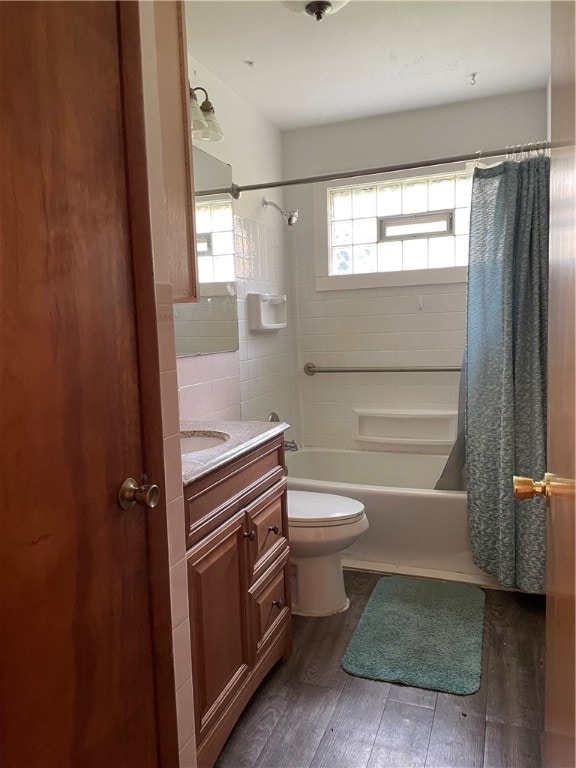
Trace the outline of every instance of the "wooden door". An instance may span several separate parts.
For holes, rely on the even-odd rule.
[[[569,481],[576,479],[574,434],[575,426],[575,305],[576,273],[575,197],[576,193],[575,116],[575,2],[552,2],[552,125],[551,200],[548,421],[548,471]],[[576,763],[574,724],[575,716],[575,510],[574,487],[563,483],[553,483],[548,518],[545,730],[545,765],[549,768],[572,768]]]
[[[237,694],[247,677],[250,664],[250,645],[247,594],[246,519],[241,510],[187,552],[189,598],[197,744],[201,744]]]
[[[107,2],[0,3],[1,191],[1,466],[2,482],[0,710],[3,766],[17,767],[149,766],[177,761],[173,676],[169,653],[159,682],[154,656],[166,635],[150,614],[168,577],[150,580],[150,559],[162,546],[146,538],[158,525],[147,523],[147,515],[162,515],[162,506],[149,512],[139,506],[124,512],[117,503],[118,487],[127,476],[140,480],[151,465],[143,457],[142,395],[157,393],[159,380],[155,326],[135,310],[146,304],[153,315],[153,287],[142,120],[138,5]],[[147,437],[146,456],[161,452],[161,432]],[[172,696],[160,705],[160,687],[169,691],[171,679]],[[168,738],[159,723],[172,723]],[[147,321],[150,337],[142,338]]]

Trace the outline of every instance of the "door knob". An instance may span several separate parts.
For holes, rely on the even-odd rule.
[[[160,491],[157,485],[153,484],[144,484],[139,486],[133,478],[127,478],[121,485],[118,496],[119,503],[122,509],[127,510],[138,504],[149,508],[153,508],[158,504],[160,496]]]
[[[541,495],[547,498],[550,496],[550,486],[553,474],[546,472],[542,481],[536,482],[531,478],[517,476],[513,476],[514,498],[518,500],[525,500],[534,498],[537,495]]]

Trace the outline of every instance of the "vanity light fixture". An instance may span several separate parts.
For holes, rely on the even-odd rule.
[[[192,138],[205,141],[221,141],[223,138],[222,130],[215,114],[213,106],[209,99],[207,91],[203,87],[190,88],[190,113]],[[195,92],[199,90],[204,93],[204,101],[199,105]]]

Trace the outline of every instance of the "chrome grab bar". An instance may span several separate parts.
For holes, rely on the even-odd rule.
[[[304,367],[304,372],[311,377],[317,373],[377,373],[400,372],[460,372],[461,366],[411,366],[369,367],[319,367],[312,363],[306,363]]]

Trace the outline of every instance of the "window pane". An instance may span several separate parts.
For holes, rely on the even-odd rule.
[[[351,244],[352,242],[352,220],[336,221],[332,225],[332,245]]]
[[[196,243],[197,251],[200,254],[206,255],[211,253],[211,237],[207,234],[197,234],[197,239]]]
[[[377,239],[377,231],[376,218],[370,218],[366,219],[355,219],[353,222],[353,244],[364,243],[374,243]]]
[[[454,266],[454,237],[431,238],[428,242],[428,257],[429,259],[428,268],[441,268]]]
[[[385,228],[385,237],[397,237],[439,232],[446,232],[448,228],[448,222],[444,219],[437,221],[429,221],[419,222],[415,221],[403,224],[387,224]]]
[[[331,193],[332,215],[332,219],[336,220],[343,219],[350,219],[352,216],[352,203],[351,190],[342,190],[340,191],[334,191]]]
[[[402,271],[402,241],[391,241],[393,242],[378,243],[377,249],[378,253],[378,271]]]
[[[403,270],[422,269],[428,268],[428,241],[424,239],[422,240],[411,240],[403,241]]]
[[[214,255],[232,254],[234,253],[233,232],[225,232],[223,233],[214,233],[212,237],[212,251]]]
[[[211,206],[212,220],[212,231],[224,231],[233,229],[232,209],[230,204],[214,204]]]
[[[352,247],[341,248],[332,248],[332,268],[329,274],[352,274]]]
[[[233,255],[228,254],[223,256],[218,256],[214,258],[214,280],[217,282],[230,282],[235,280],[234,259]]]
[[[364,245],[354,246],[354,274],[373,272],[377,272],[377,252],[375,243],[370,245]]]
[[[402,200],[400,183],[395,185],[385,185],[377,188],[377,216],[387,216],[401,213]]]
[[[429,181],[428,196],[428,210],[434,210],[449,209],[454,207],[455,187],[453,178],[436,180]]]
[[[465,177],[458,177],[456,180],[456,190],[455,203],[456,207],[470,207],[472,184],[472,175]]]
[[[469,243],[469,237],[465,235],[455,237],[456,244],[455,253],[455,262],[456,266],[468,265]]]
[[[426,212],[427,208],[427,183],[420,181],[418,182],[407,182],[402,185],[402,213]]]
[[[455,210],[454,233],[457,235],[461,235],[468,234],[469,232],[470,211],[469,208],[460,208]]]
[[[199,282],[214,282],[214,276],[213,261],[212,257],[198,257],[198,276]]]
[[[211,222],[210,206],[201,205],[196,207],[196,216],[195,220],[196,226],[196,231],[199,233],[208,233],[212,231]]]
[[[362,188],[354,189],[352,198],[353,206],[353,218],[367,217],[376,216],[376,191],[375,187],[369,187],[367,188]]]

